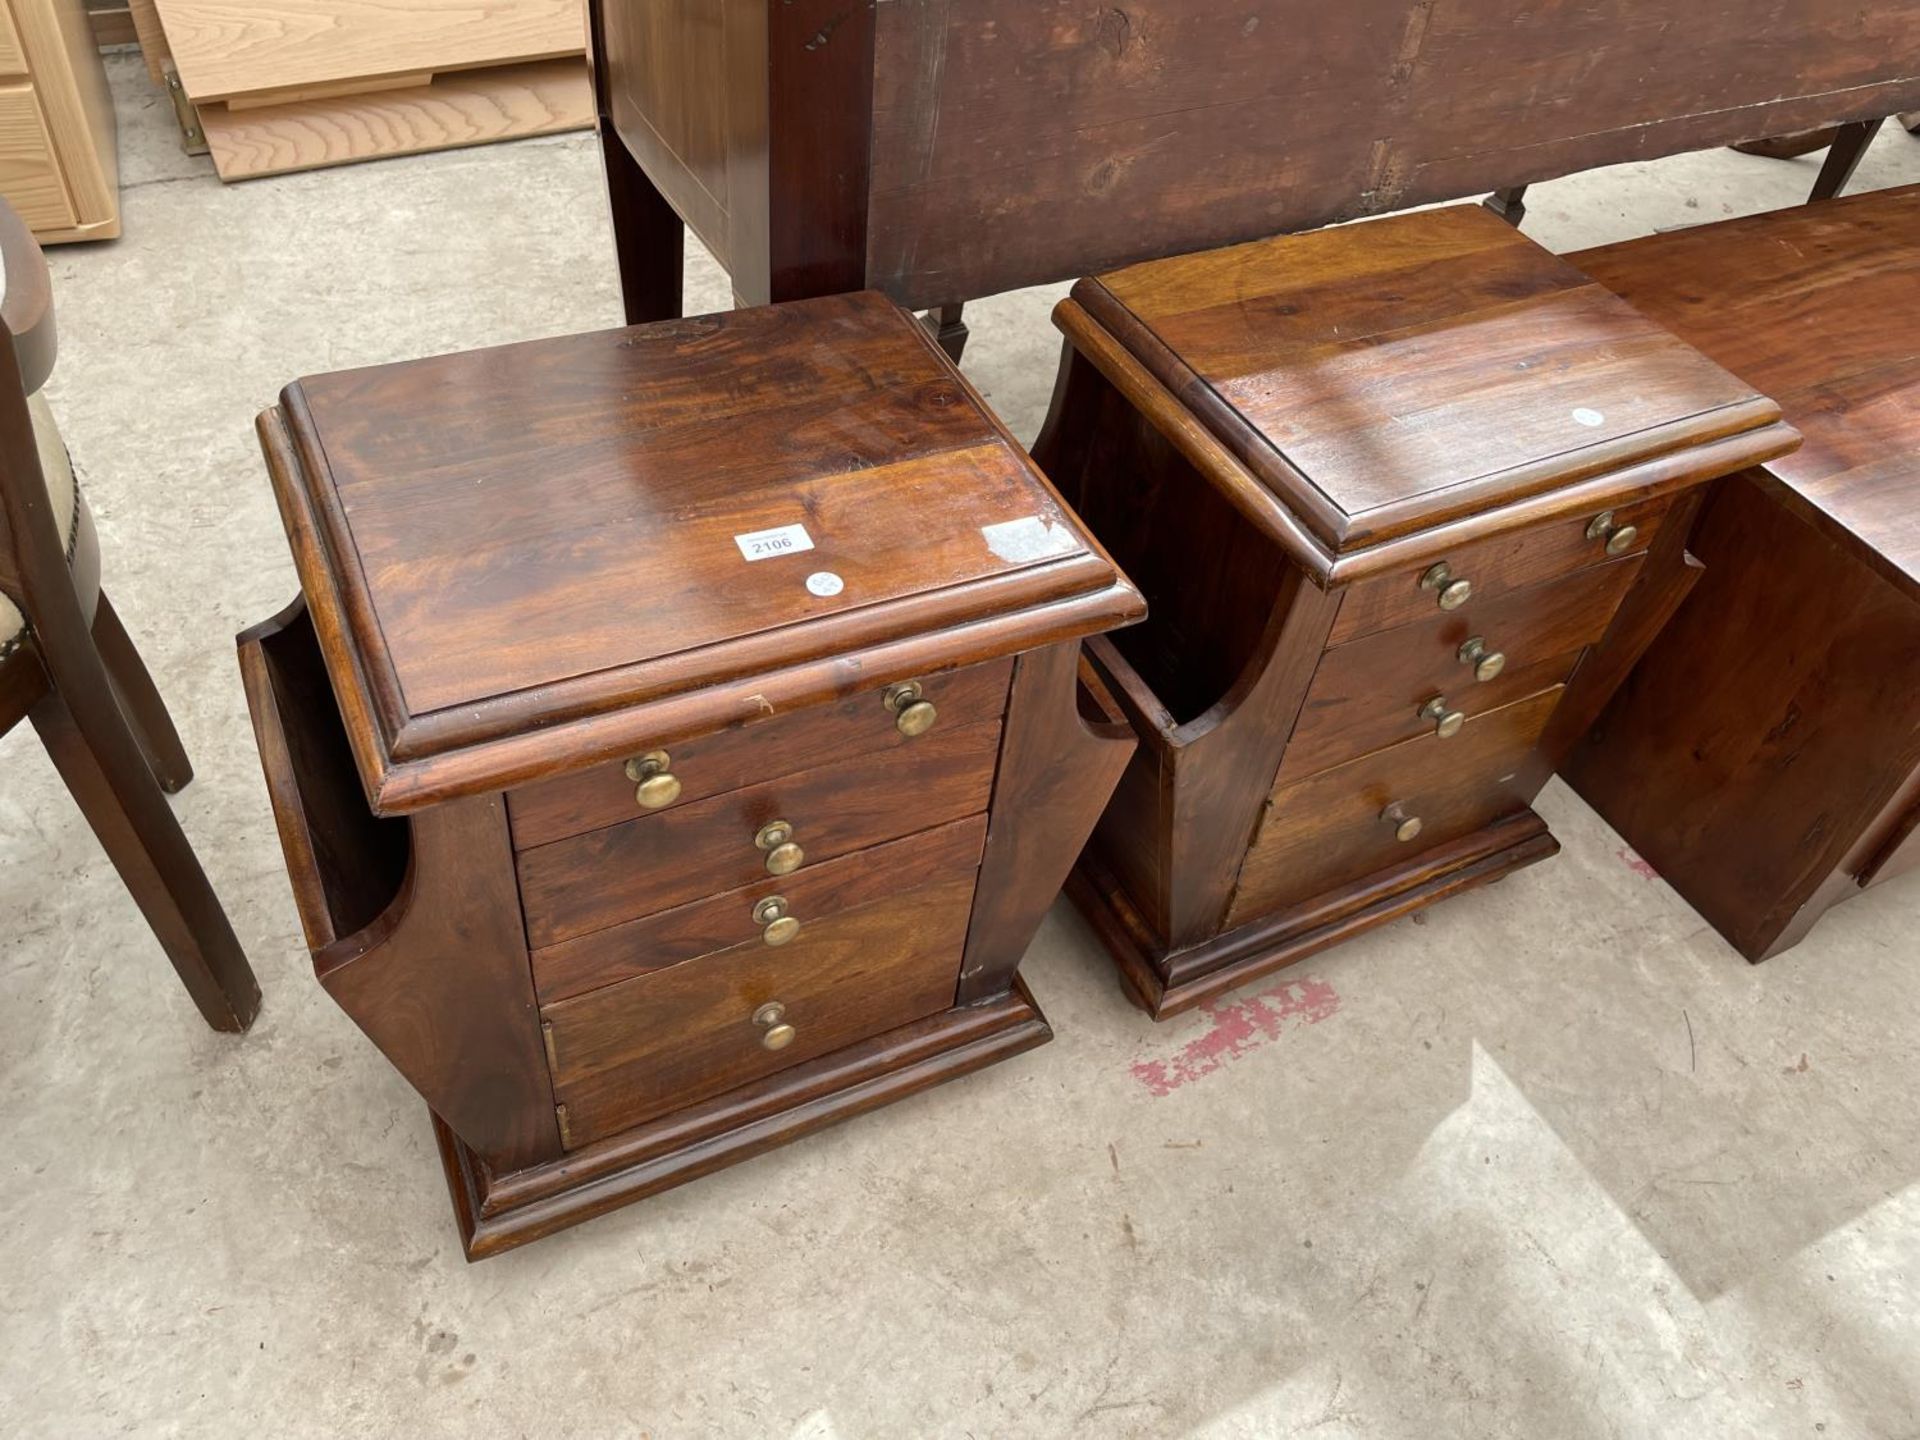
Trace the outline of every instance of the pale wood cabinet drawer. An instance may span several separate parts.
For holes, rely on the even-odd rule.
[[[529,945],[538,948],[768,878],[768,854],[756,846],[756,836],[773,821],[785,821],[804,856],[801,869],[986,810],[999,750],[1000,726],[996,721],[947,731],[935,730],[907,745],[848,759],[518,853],[517,860]]]
[[[934,730],[914,740],[901,733],[879,687],[847,699],[665,746],[670,772],[681,785],[677,799],[655,811],[642,806],[622,760],[512,790],[507,797],[515,848],[526,849],[646,815],[684,808],[707,797],[833,762],[853,753],[880,752],[927,742],[931,735],[998,718],[1005,706],[1012,661],[1004,659],[923,678],[922,698],[938,712]]]
[[[1429,735],[1376,752],[1277,789],[1270,798],[1240,876],[1229,919],[1230,925],[1303,900],[1486,826],[1506,814],[1526,809],[1550,768],[1534,748],[1564,690],[1557,686],[1467,722],[1459,736],[1446,742]],[[1384,813],[1397,804],[1402,817],[1420,820],[1418,833],[1405,841],[1397,837],[1397,821]]]
[[[32,230],[55,229],[73,226],[76,217],[38,101],[31,85],[0,85],[0,191]]]
[[[975,874],[970,872],[826,919],[784,947],[769,947],[757,941],[548,1006],[542,1012],[566,1147],[571,1149],[943,1010],[953,1004],[972,901]],[[771,1049],[768,1037],[776,1025],[792,1028],[786,1044]]]

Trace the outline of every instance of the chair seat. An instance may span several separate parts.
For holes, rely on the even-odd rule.
[[[36,392],[27,399],[37,443],[39,460],[45,479],[61,544],[71,553],[79,508],[75,479],[67,449],[43,392]],[[11,599],[0,593],[0,658],[14,650],[27,629],[25,619]]]

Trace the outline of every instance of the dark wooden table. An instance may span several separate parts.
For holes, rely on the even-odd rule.
[[[746,304],[876,287],[916,310],[1420,203],[1520,186],[1584,169],[1887,115],[1920,106],[1920,1],[1748,0],[1601,0],[1518,8],[1508,0],[1122,0],[591,0],[597,94],[629,321],[679,314],[683,219],[728,270]]]

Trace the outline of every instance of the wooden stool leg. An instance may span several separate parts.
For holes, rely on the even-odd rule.
[[[121,709],[155,777],[164,792],[176,793],[192,780],[193,771],[176,728],[144,663],[105,592],[99,593],[92,634]]]
[[[1844,189],[1882,124],[1882,118],[1842,125],[1837,132],[1809,198],[1813,201],[1835,198]]]
[[[85,680],[88,667],[96,670],[97,682],[49,692],[30,712],[30,718],[72,795],[160,942],[205,1021],[216,1030],[238,1032],[250,1025],[261,1003],[258,985],[228,920],[114,698],[104,671],[84,659],[59,666]]]
[[[602,118],[599,128],[626,322],[636,324],[679,318],[683,310],[685,225],[620,139],[610,122]]]

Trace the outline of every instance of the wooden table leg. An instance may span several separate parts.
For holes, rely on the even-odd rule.
[[[626,322],[636,324],[679,318],[683,312],[683,281],[685,225],[610,125],[603,119],[599,128]]]
[[[1848,124],[1839,127],[1809,198],[1813,201],[1836,198],[1850,181],[1861,158],[1869,147],[1883,123],[1882,118]]]

